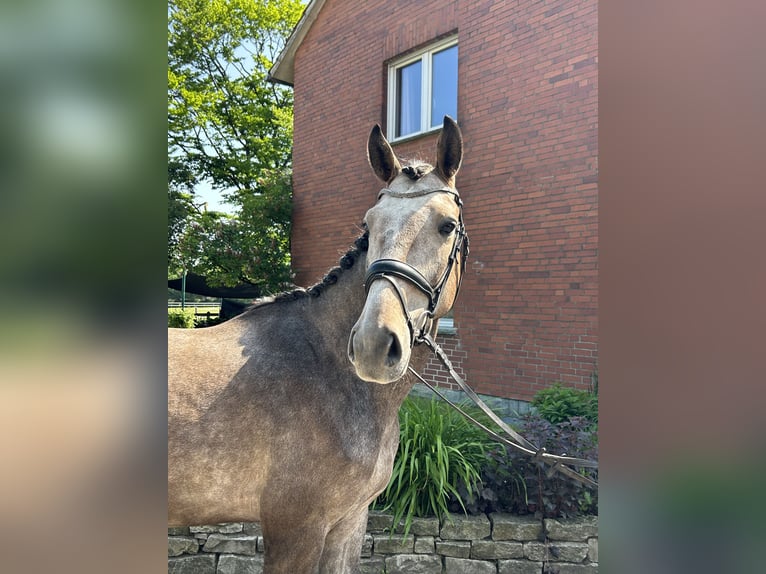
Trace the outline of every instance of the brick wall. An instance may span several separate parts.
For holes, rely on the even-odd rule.
[[[597,4],[595,0],[530,2],[486,1],[438,1],[415,3],[375,1],[352,3],[328,0],[295,56],[295,109],[293,262],[299,284],[311,284],[333,265],[359,232],[357,226],[380,186],[365,163],[367,133],[376,121],[385,126],[386,61],[457,30],[459,41],[458,121],[465,137],[465,158],[457,183],[465,202],[465,218],[471,239],[472,254],[455,313],[457,336],[453,342],[468,382],[480,393],[525,399],[556,380],[585,388],[598,364],[597,321]],[[433,158],[435,134],[395,145],[399,156]]]

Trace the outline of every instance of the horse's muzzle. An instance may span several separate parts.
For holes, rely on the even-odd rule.
[[[384,384],[394,382],[403,376],[409,361],[410,348],[407,340],[402,340],[402,336],[384,327],[373,329],[360,328],[358,323],[352,331],[348,343],[348,356],[355,369],[358,376],[366,381]]]

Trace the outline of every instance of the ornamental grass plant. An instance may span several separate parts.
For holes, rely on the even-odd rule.
[[[398,524],[404,518],[404,536],[408,533],[414,516],[445,516],[449,510],[449,500],[456,501],[465,513],[464,496],[472,496],[481,487],[481,470],[486,458],[486,454],[493,443],[489,437],[446,404],[434,398],[428,399],[410,397],[405,400],[399,413],[400,423],[400,440],[391,478],[386,489],[377,500],[376,506],[385,511],[393,511],[393,524]],[[462,495],[456,486],[461,484]]]

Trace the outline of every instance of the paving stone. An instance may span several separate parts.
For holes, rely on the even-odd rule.
[[[495,563],[486,561],[446,557],[445,562],[444,574],[497,574],[497,567]]]
[[[227,553],[249,555],[255,555],[257,552],[257,537],[253,536],[237,535],[210,534],[202,549],[204,552]]]
[[[263,556],[242,556],[227,554],[222,554],[219,558],[216,574],[263,574]]]
[[[478,540],[472,542],[471,551],[471,558],[476,559],[501,559],[520,558],[524,557],[523,548],[522,542],[508,541]]]
[[[415,536],[414,551],[417,554],[433,554],[435,551],[435,538],[432,536]]]
[[[588,555],[589,547],[587,543],[577,542],[564,542],[557,541],[548,543],[548,549],[551,560],[565,562],[569,562],[578,564],[583,562]]]
[[[414,548],[414,535],[409,534],[404,538],[400,535],[395,534],[391,536],[387,534],[374,535],[373,552],[376,554],[405,554],[412,553]]]
[[[174,557],[168,558],[168,574],[216,574],[216,557],[213,555],[188,555],[186,556]]]
[[[471,541],[450,541],[436,540],[435,545],[436,553],[443,556],[462,558],[469,558],[471,550]]]
[[[447,540],[478,540],[489,537],[491,532],[491,525],[488,518],[484,515],[472,516],[466,516],[458,514],[449,514],[445,518],[440,530],[440,538]]]
[[[541,574],[543,566],[543,562],[537,562],[526,560],[498,560],[498,574]]]
[[[213,525],[201,525],[189,527],[189,531],[192,533],[210,534],[215,533],[229,534],[242,532],[244,523],[238,522],[236,523],[221,523]]]
[[[544,574],[598,574],[598,564],[578,564],[556,563],[548,563],[545,567]]]
[[[417,536],[438,536],[440,531],[439,520],[437,517],[413,517],[411,527],[409,532]]]
[[[536,518],[532,515],[520,516],[502,513],[492,513],[488,516],[492,524],[492,540],[504,540],[527,541],[540,540],[543,532],[543,525],[541,520]]]
[[[206,534],[214,533],[218,532],[218,525],[200,525],[194,526],[189,527],[189,531],[193,534],[201,533]]]
[[[373,541],[373,536],[370,534],[365,534],[364,537],[360,556],[364,558],[368,558],[372,555]]]
[[[369,558],[362,558],[360,561],[359,570],[359,574],[383,574],[385,570],[385,558],[382,556],[373,556]]]
[[[190,537],[170,536],[168,539],[168,557],[183,555],[181,554],[196,554],[199,550],[199,544],[196,538]]]
[[[531,541],[523,543],[523,549],[524,557],[529,560],[541,562],[549,559],[549,556],[546,544],[542,542]]]
[[[563,520],[551,519],[545,519],[544,524],[546,535],[550,540],[565,541],[573,541],[586,542],[589,538],[598,536],[598,517],[594,516],[585,516],[572,519]]]
[[[367,532],[372,533],[379,533],[388,532],[391,530],[393,522],[393,516],[376,511],[369,511],[367,522]]]
[[[398,554],[398,555],[387,557],[385,561],[386,574],[442,574],[442,564],[441,560],[438,556],[418,554]]]
[[[588,560],[591,562],[598,563],[598,538],[588,538],[588,548],[589,546],[588,555]]]

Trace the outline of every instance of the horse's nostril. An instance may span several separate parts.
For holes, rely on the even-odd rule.
[[[356,333],[356,329],[353,329],[350,335],[349,339],[347,352],[349,358],[352,363],[355,359],[354,346],[354,337]]]
[[[389,346],[386,361],[388,366],[394,366],[398,364],[401,360],[402,356],[402,349],[398,339],[393,333],[390,337],[390,342]]]

